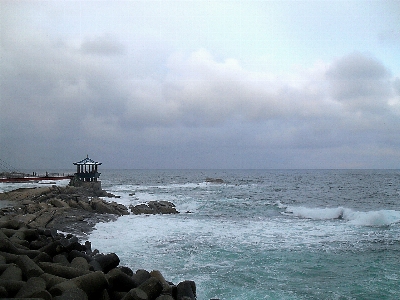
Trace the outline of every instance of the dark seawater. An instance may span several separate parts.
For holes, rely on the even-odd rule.
[[[400,171],[394,170],[229,170],[225,171],[197,170],[102,170],[101,176],[103,188],[122,197],[115,200],[126,205],[137,204],[152,200],[167,200],[173,202],[181,213],[176,215],[136,216],[132,215],[120,217],[116,222],[98,224],[97,229],[87,239],[102,252],[116,252],[121,259],[121,263],[134,269],[160,270],[167,280],[177,283],[184,280],[195,280],[199,299],[374,299],[400,299]],[[206,182],[206,178],[223,178],[223,184]]]
[[[99,224],[96,231],[89,237],[94,246],[106,252],[117,252],[123,264],[135,269],[159,269],[167,279],[176,282],[188,279],[196,282],[200,299],[400,299],[399,281],[400,277],[400,171],[394,170],[238,170],[220,171],[198,170],[107,170],[102,173],[103,188],[122,197],[118,201],[127,205],[154,200],[167,200],[175,203],[181,215],[126,216],[113,223]],[[206,178],[223,178],[223,184],[206,182]]]

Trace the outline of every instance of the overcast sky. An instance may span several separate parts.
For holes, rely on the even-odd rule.
[[[1,54],[0,77],[0,160],[15,168],[73,168],[72,163],[88,156],[103,163],[102,168],[400,168],[400,1],[167,1],[1,1],[0,5]]]

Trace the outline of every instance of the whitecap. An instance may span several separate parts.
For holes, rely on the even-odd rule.
[[[354,225],[369,226],[387,226],[395,224],[400,222],[400,212],[393,210],[381,210],[377,211],[361,212],[355,211],[357,212],[351,211],[347,212],[344,216],[349,222],[349,223]]]
[[[345,209],[343,207],[329,208],[311,208],[305,207],[299,206],[301,207],[288,206],[285,212],[297,217],[317,220],[340,219],[342,219],[344,214]]]
[[[342,219],[353,225],[368,226],[388,226],[400,222],[400,211],[390,210],[369,211],[365,212],[359,211],[355,211],[349,208],[338,207],[330,208],[312,208],[300,206],[298,207],[292,206],[288,206],[283,213],[285,215],[291,215],[296,217],[301,218],[316,220],[321,220]]]

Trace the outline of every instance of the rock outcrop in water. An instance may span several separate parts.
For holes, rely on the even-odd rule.
[[[131,212],[134,214],[175,214],[179,213],[176,209],[174,204],[168,201],[151,201],[147,203],[149,204],[141,204],[134,206],[130,206]]]
[[[56,186],[39,188],[25,188],[16,190],[6,193],[0,194],[0,200],[6,200],[14,203],[14,207],[4,208],[0,210],[0,215],[7,215],[12,216],[18,221],[23,222],[32,227],[41,228],[54,228],[59,230],[76,234],[89,233],[93,228],[96,223],[114,220],[119,216],[131,214],[127,207],[114,201],[110,202],[104,200],[98,197],[115,197],[115,196],[101,189],[100,182],[84,182],[84,185],[60,187]],[[147,204],[142,204],[135,206],[131,206],[130,209],[133,214],[172,214],[179,213],[176,209],[173,203],[166,201],[151,201]]]
[[[119,266],[120,260],[116,253],[102,254],[96,250],[92,251],[90,243],[81,244],[76,237],[70,234],[66,235],[58,233],[53,229],[41,229],[33,228],[8,216],[2,216],[0,220],[0,298],[32,298],[50,300],[78,300],[82,299],[93,300],[101,299],[120,300],[151,300],[187,300],[196,299],[196,284],[192,281],[184,281],[176,285],[166,280],[159,271],[138,270],[134,273],[130,268]]]
[[[219,178],[206,178],[205,182],[206,181],[208,183],[213,183],[220,184],[224,183],[224,180]]]
[[[32,227],[41,228],[54,228],[63,231],[82,234],[90,232],[95,224],[100,221],[108,221],[116,219],[119,216],[129,214],[128,209],[123,205],[113,202],[108,202],[98,197],[112,197],[114,196],[98,188],[78,187],[69,186],[63,187],[53,186],[51,187],[20,189],[6,193],[0,194],[0,200],[7,200],[14,203],[14,207],[4,208],[0,210],[1,215],[13,216],[15,220],[20,221]]]

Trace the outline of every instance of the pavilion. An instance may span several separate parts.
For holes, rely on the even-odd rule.
[[[89,182],[96,181],[99,177],[101,173],[98,172],[98,165],[100,165],[103,163],[97,162],[88,157],[88,154],[87,157],[84,159],[78,162],[72,163],[77,166],[77,172],[75,173],[75,177],[81,181]]]

